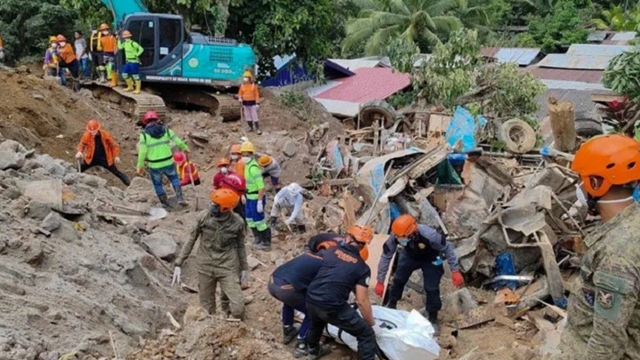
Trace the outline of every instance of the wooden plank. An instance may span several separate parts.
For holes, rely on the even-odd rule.
[[[495,319],[499,316],[508,316],[506,308],[503,303],[494,303],[478,308],[472,310],[467,313],[461,315],[456,318],[457,328],[462,329],[467,328],[485,323],[491,321]]]

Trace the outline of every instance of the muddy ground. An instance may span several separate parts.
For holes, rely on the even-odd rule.
[[[171,213],[163,221],[122,224],[109,223],[89,213],[82,221],[90,229],[74,228],[81,220],[65,219],[74,230],[46,237],[31,230],[43,219],[19,213],[29,203],[24,195],[6,189],[20,186],[2,182],[1,239],[7,246],[0,246],[0,271],[14,274],[15,279],[0,287],[0,307],[5,315],[0,322],[0,349],[0,359],[20,359],[30,347],[43,349],[33,359],[49,359],[78,350],[75,359],[110,357],[116,352],[128,359],[232,359],[292,359],[293,345],[280,345],[279,303],[270,297],[266,289],[266,281],[276,265],[300,253],[305,238],[281,232],[274,236],[274,249],[268,253],[248,253],[261,263],[252,273],[250,288],[244,293],[255,298],[248,306],[247,320],[242,324],[232,324],[203,314],[195,307],[198,296],[170,286],[170,262],[153,259],[140,243],[144,237],[157,232],[168,233],[180,249],[192,225],[197,197],[200,210],[206,207],[213,171],[211,165],[244,135],[253,141],[258,151],[275,155],[283,165],[282,183],[306,180],[319,148],[305,140],[309,127],[328,123],[330,136],[340,133],[340,123],[319,107],[301,114],[282,105],[275,96],[265,92],[266,101],[260,109],[263,136],[248,133],[241,122],[222,123],[208,113],[171,109],[165,122],[186,140],[189,133],[207,138],[207,142],[187,140],[193,152],[192,160],[199,165],[204,182],[201,186],[183,190],[191,206],[187,210]],[[135,170],[137,133],[140,129],[114,105],[93,98],[88,90],[74,93],[23,69],[0,72],[4,90],[0,102],[0,138],[13,139],[40,153],[64,160],[62,178],[73,174],[75,149],[87,120],[95,118],[120,141],[122,170],[133,176]],[[466,359],[535,359],[535,329],[526,322],[517,322],[513,329],[494,322],[473,329],[454,331],[446,307],[441,313],[443,328],[440,344],[443,348],[441,359],[457,359],[476,348]],[[100,168],[89,172],[107,181],[106,185],[91,179],[68,185],[77,197],[89,203],[91,197],[130,205],[151,206],[156,202],[150,183],[140,178],[128,189]],[[318,196],[309,204],[308,223],[309,232],[324,230],[318,211],[330,198]],[[53,179],[56,174],[39,170],[42,165],[15,173],[3,172],[3,180],[14,175],[25,181]],[[410,290],[400,307],[407,309],[424,307],[422,295]],[[182,280],[197,289],[194,265],[187,261]],[[356,359],[355,353],[338,345],[328,359]],[[492,302],[494,294],[473,289],[473,295],[482,302]],[[170,325],[166,312],[170,312],[184,326],[179,331]],[[446,274],[442,285],[443,295],[454,291]],[[295,155],[287,156],[281,152],[294,141]],[[38,246],[42,246],[42,260],[30,253]]]

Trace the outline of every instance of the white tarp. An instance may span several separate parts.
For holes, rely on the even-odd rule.
[[[427,319],[414,309],[410,312],[402,310],[391,309],[379,306],[372,306],[376,325],[380,327],[376,332],[376,338],[379,347],[389,360],[434,360],[438,358],[440,350],[439,346],[433,338],[434,329]],[[357,351],[357,339],[343,331],[339,335],[339,329],[328,324],[327,331],[335,340],[348,346],[352,351]]]

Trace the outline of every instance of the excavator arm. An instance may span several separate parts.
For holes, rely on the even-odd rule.
[[[147,13],[149,12],[146,6],[142,2],[141,0],[101,0],[104,5],[111,10],[114,18],[114,28],[118,29],[120,24],[124,21],[125,17],[128,15],[136,13]]]

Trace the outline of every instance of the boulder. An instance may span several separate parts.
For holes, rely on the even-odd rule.
[[[173,238],[172,235],[164,232],[157,232],[150,235],[144,237],[142,240],[143,247],[149,252],[159,258],[164,260],[171,261],[175,258],[176,253],[177,249],[177,244]]]
[[[0,144],[0,151],[6,151],[14,153],[26,153],[27,149],[21,144],[13,140],[6,140],[1,143]]]
[[[78,174],[77,172],[73,172],[71,173],[67,173],[63,178],[63,182],[67,185],[71,185],[75,184],[78,179]]]
[[[52,175],[58,178],[62,178],[65,174],[65,166],[62,165],[60,160],[55,159],[45,153],[44,155],[38,155],[34,160],[50,173]]]
[[[293,157],[295,156],[297,151],[298,145],[293,139],[289,139],[284,145],[282,151],[285,155],[289,157]]]
[[[62,218],[61,217],[58,213],[52,211],[44,218],[40,225],[41,228],[47,231],[52,232],[58,228],[59,226],[60,228]]]
[[[0,150],[0,170],[15,169],[20,169],[24,164],[26,159],[24,154],[20,153],[12,152],[4,150]]]
[[[38,220],[44,220],[52,210],[50,205],[37,200],[31,200],[27,207],[27,217]]]
[[[97,176],[82,173],[78,175],[78,181],[81,183],[91,187],[105,187],[108,181]]]

